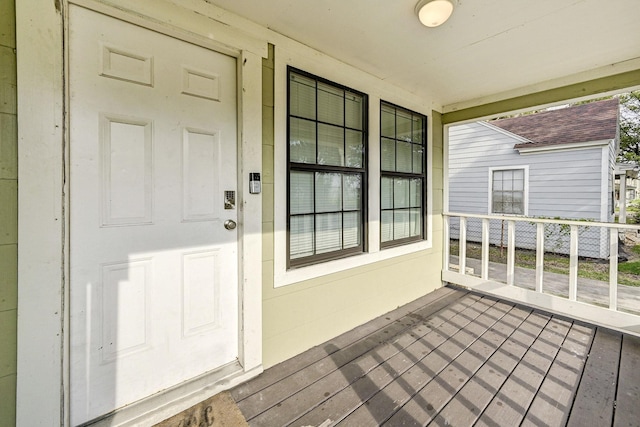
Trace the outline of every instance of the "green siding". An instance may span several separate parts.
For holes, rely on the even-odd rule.
[[[0,344],[0,397],[0,426],[15,425],[15,407],[17,359],[16,345],[17,341],[17,172],[17,111],[15,31],[15,0],[0,0]]]
[[[586,96],[621,90],[640,85],[640,69],[570,85],[525,95],[447,113],[443,115],[443,123],[448,124],[494,115],[506,112],[524,109],[546,104],[568,100]]]

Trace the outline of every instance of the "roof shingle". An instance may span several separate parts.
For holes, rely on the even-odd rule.
[[[542,146],[595,141],[608,140],[616,138],[618,129],[619,102],[618,98],[600,101],[513,118],[502,119],[491,121],[490,124],[525,138],[532,142],[516,144],[514,148]]]

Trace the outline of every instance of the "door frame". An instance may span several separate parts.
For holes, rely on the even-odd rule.
[[[29,2],[16,2],[18,133],[19,148],[18,237],[18,364],[16,406],[17,425],[50,425],[53,420],[60,420],[60,425],[69,425],[69,315],[69,229],[68,104],[68,60],[67,43],[69,2],[208,49],[235,57],[238,71],[238,189],[239,335],[239,367],[224,373],[225,385],[210,384],[211,379],[201,379],[187,397],[176,397],[169,392],[153,404],[162,403],[164,408],[145,421],[160,420],[222,390],[262,372],[262,204],[260,195],[249,194],[249,172],[262,172],[262,58],[268,55],[268,42],[250,36],[246,30],[218,22],[215,6],[194,0],[181,0],[182,7],[164,0],[33,0]],[[143,405],[125,416],[132,420],[146,410]]]

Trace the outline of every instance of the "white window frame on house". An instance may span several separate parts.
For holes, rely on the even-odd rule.
[[[512,166],[490,167],[488,175],[488,214],[502,215],[507,216],[513,215],[514,216],[528,216],[529,182],[529,165],[519,165],[517,166]],[[523,187],[523,212],[520,214],[515,213],[493,212],[493,192],[494,194],[493,182],[494,172],[517,171],[523,171],[523,176],[524,180]]]
[[[264,185],[264,192],[267,197],[272,190],[274,201],[273,218],[265,217],[264,222],[273,221],[273,243],[274,253],[273,266],[274,288],[291,285],[315,278],[349,270],[369,264],[433,248],[432,182],[432,147],[430,142],[426,144],[426,185],[427,191],[425,204],[426,222],[424,239],[382,250],[380,242],[380,102],[383,100],[429,117],[433,100],[419,98],[382,80],[322,54],[309,55],[307,47],[294,43],[276,45],[274,52],[274,151],[273,190]],[[364,227],[366,245],[362,253],[312,264],[288,268],[287,206],[288,148],[287,130],[288,66],[368,95],[368,136],[366,144],[367,172],[366,217]],[[432,129],[428,124],[426,140],[432,141]]]

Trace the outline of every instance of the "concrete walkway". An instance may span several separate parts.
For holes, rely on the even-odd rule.
[[[608,307],[609,303],[609,283],[596,280],[578,277],[577,300],[583,302]],[[618,295],[618,310],[640,314],[640,287],[634,287],[619,284],[617,289]],[[569,292],[569,276],[545,271],[543,278],[543,292],[549,294],[568,298]],[[515,267],[515,286],[531,290],[535,289],[535,270],[521,267]],[[489,262],[489,279],[497,282],[506,283],[506,264]],[[481,267],[481,261],[473,258],[466,258],[467,274],[480,277]],[[458,256],[450,256],[450,265],[459,266]],[[470,267],[474,272],[468,272]]]

